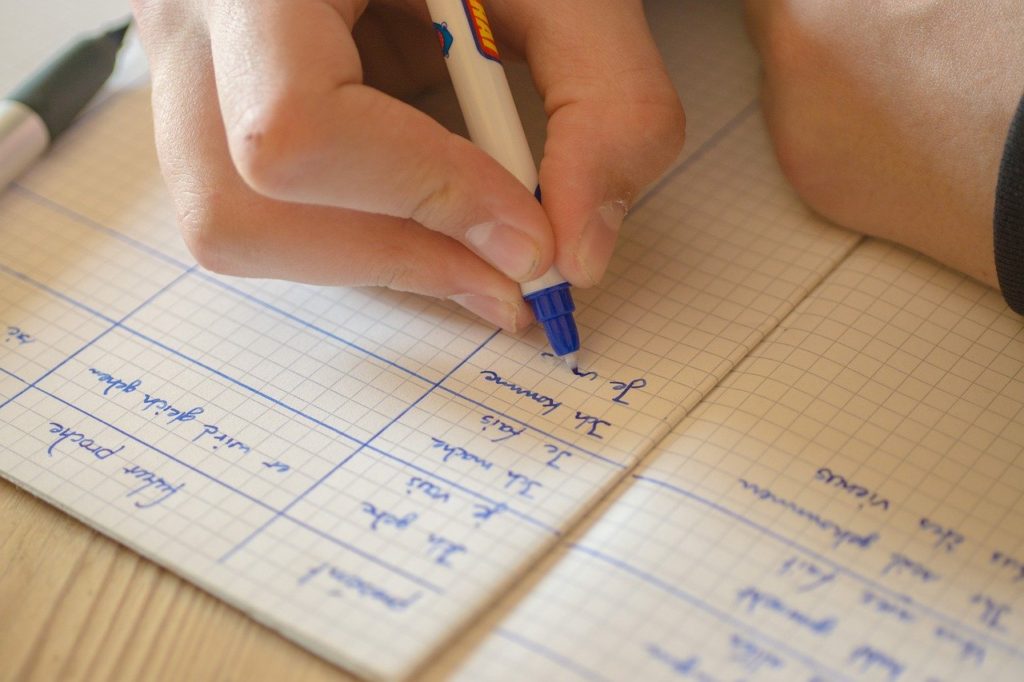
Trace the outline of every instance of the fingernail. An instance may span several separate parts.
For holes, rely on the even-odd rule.
[[[471,227],[466,233],[466,239],[478,254],[512,279],[519,281],[524,280],[532,274],[539,259],[539,246],[534,240],[521,231],[506,224],[495,222],[488,222]]]
[[[489,296],[472,294],[460,294],[447,297],[452,301],[485,320],[508,331],[516,331],[518,321],[517,308],[515,304]]]
[[[589,277],[591,285],[596,285],[603,276],[612,255],[622,223],[627,212],[626,203],[620,200],[604,203],[589,220],[582,233],[577,254],[577,261],[581,270]]]

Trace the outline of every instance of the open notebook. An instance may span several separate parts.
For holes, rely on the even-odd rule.
[[[539,329],[518,338],[495,332],[448,303],[385,291],[336,289],[214,276],[197,268],[179,239],[152,150],[147,91],[126,89],[93,111],[41,165],[0,198],[0,323],[0,469],[4,476],[196,583],[328,659],[367,678],[889,680],[1022,679],[1024,666],[1024,328],[995,292],[914,254],[825,224],[796,201],[776,168],[756,103],[756,66],[734,3],[648,2],[651,20],[689,112],[688,152],[631,214],[604,285],[577,294],[585,376],[574,376],[548,355]]]

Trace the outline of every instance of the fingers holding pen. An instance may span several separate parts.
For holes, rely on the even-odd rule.
[[[212,58],[231,159],[246,183],[261,195],[283,201],[338,207],[408,219],[459,241],[511,279],[521,281],[538,276],[550,266],[554,250],[552,230],[545,213],[515,178],[467,140],[452,134],[428,116],[362,83],[360,59],[350,32],[360,9],[350,3],[304,0],[282,3],[265,1],[217,3],[209,15]]]
[[[155,131],[159,160],[177,209],[179,226],[192,253],[205,268],[226,274],[279,278],[324,285],[374,285],[450,299],[498,326],[514,332],[533,320],[516,284],[451,236],[427,229],[412,219],[334,207],[290,202],[271,198],[254,190],[239,173],[230,153],[205,27],[188,24],[189,16],[179,16],[169,2],[156,3],[162,16],[144,15],[140,20],[152,72]],[[143,2],[136,4],[136,13],[147,12]]]
[[[494,0],[494,14],[526,56],[549,117],[547,142],[539,172],[545,208],[557,235],[557,267],[574,285],[589,286],[599,282],[611,257],[624,215],[643,188],[666,170],[682,148],[685,124],[683,109],[651,37],[640,0],[591,0],[585,3],[554,3],[541,0]]]

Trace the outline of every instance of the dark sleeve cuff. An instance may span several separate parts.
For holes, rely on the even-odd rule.
[[[1022,97],[1010,126],[999,171],[994,213],[994,247],[996,267],[999,285],[1005,300],[1015,312],[1024,315],[1024,97]]]

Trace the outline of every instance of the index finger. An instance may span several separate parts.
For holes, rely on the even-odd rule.
[[[557,268],[575,285],[595,285],[602,277],[615,245],[618,229],[630,204],[647,184],[656,179],[677,156],[682,146],[685,124],[683,109],[652,38],[639,0],[589,0],[585,2],[547,2],[543,0],[494,0],[494,18],[524,52],[548,113],[548,135],[539,172],[545,209],[553,225],[557,242]]]
[[[211,5],[208,18],[219,99],[232,158],[245,182],[262,194],[279,200],[340,207],[410,219],[459,240],[512,279],[523,281],[537,276],[549,269],[553,255],[553,232],[546,216],[527,189],[481,150],[412,107],[362,84],[361,64],[350,30],[366,3],[322,0],[226,0]]]

